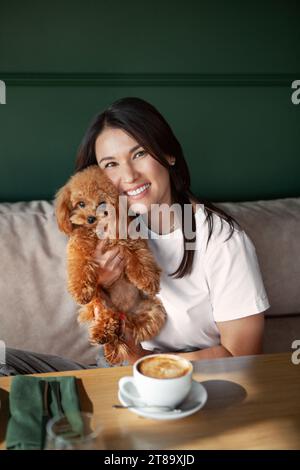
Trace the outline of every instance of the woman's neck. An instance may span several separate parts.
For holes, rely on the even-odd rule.
[[[160,210],[160,205],[156,206],[156,210],[151,210],[147,213],[142,215],[145,225],[147,225],[150,230],[160,235],[162,235],[170,233],[177,229],[182,227],[182,222],[184,214],[182,214],[182,210],[179,204],[174,204],[171,206],[164,206],[165,210]],[[197,208],[196,201],[190,200],[193,208],[194,214]]]
[[[180,218],[178,215],[177,211],[173,209],[169,206],[165,206],[163,210],[151,210],[147,213],[142,215],[145,225],[147,225],[150,230],[158,234],[162,235],[167,234],[172,232],[181,226]]]

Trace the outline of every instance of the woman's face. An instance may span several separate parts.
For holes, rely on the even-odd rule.
[[[160,204],[165,203],[171,206],[171,198],[170,177],[167,169],[156,160],[132,137],[121,129],[106,128],[98,136],[95,143],[95,148],[96,158],[99,166],[111,180],[121,195],[127,195],[128,201],[128,205],[134,212],[142,214],[150,211],[152,204]],[[139,194],[127,194],[139,188]],[[169,164],[172,158],[167,156]]]

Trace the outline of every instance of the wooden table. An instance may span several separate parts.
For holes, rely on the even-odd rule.
[[[72,375],[77,376],[82,410],[91,411],[103,422],[106,449],[169,449],[173,450],[214,449],[300,449],[300,365],[292,365],[290,353],[250,356],[198,361],[194,363],[195,370],[194,379],[202,383],[208,391],[208,400],[204,408],[189,417],[173,421],[156,421],[140,417],[127,410],[112,408],[112,404],[118,403],[117,392],[118,379],[125,375],[131,375],[132,367],[119,367],[46,374],[40,376],[63,375]],[[0,412],[0,446],[5,447],[4,439],[8,416],[8,394],[11,378],[0,378],[2,408]]]

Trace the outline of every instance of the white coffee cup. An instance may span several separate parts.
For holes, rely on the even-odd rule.
[[[183,401],[190,391],[192,383],[193,366],[191,362],[176,355],[168,354],[154,354],[142,358],[135,362],[133,366],[133,376],[127,376],[120,379],[119,384],[120,391],[124,397],[130,400],[135,404],[145,404],[151,406],[162,406],[175,407]],[[151,375],[144,375],[147,373],[153,374]]]

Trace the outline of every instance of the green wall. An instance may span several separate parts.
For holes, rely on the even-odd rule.
[[[0,105],[0,201],[50,199],[73,171],[76,150],[91,118],[119,97],[138,96],[153,103],[167,119],[182,144],[192,174],[192,188],[196,194],[212,201],[235,201],[300,196],[300,106],[291,102],[291,82],[300,78],[300,2],[291,0],[239,1],[203,0],[101,1],[34,1],[0,0],[0,79],[6,82],[6,105]]]

